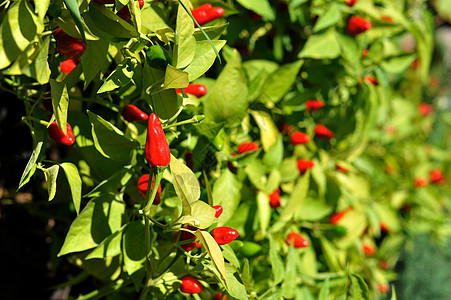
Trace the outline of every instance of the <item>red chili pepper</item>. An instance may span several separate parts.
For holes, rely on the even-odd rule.
[[[430,175],[431,182],[436,184],[440,184],[445,183],[445,178],[441,170],[432,170],[429,175]]]
[[[134,105],[130,104],[126,106],[125,106],[122,112],[122,116],[125,117],[123,118],[129,122],[134,122],[147,120],[148,119],[148,115],[137,107]]]
[[[386,22],[394,24],[392,23],[394,23],[392,18],[388,16],[382,16],[381,19],[381,21],[385,21]]]
[[[363,244],[363,250],[366,255],[371,256],[375,254],[376,252],[375,248],[373,246],[365,244],[364,246]]]
[[[222,214],[223,210],[223,207],[219,205],[215,205],[217,206],[212,206],[212,209],[213,207],[216,211],[215,216],[217,218],[220,218],[218,217]]]
[[[56,40],[58,52],[62,55],[67,58],[74,59],[79,58],[85,51],[87,46],[85,42],[81,39],[75,38],[69,35],[61,29],[58,29],[54,35]]]
[[[317,137],[323,139],[330,139],[334,137],[334,133],[327,128],[326,126],[319,124],[315,126],[315,137]]]
[[[205,85],[199,84],[189,84],[188,87],[184,88],[182,88],[183,90],[186,94],[191,94],[198,98],[200,98],[207,94],[207,89]],[[177,88],[176,87],[176,92],[181,94],[181,90]]]
[[[336,164],[336,169],[345,173],[347,173],[349,171],[348,168],[344,167],[340,165]]]
[[[174,238],[175,242],[177,240],[177,236],[180,235],[179,242],[181,242],[189,240],[196,239],[196,236],[193,234],[189,232],[181,230],[181,231],[175,233]],[[198,246],[199,242],[197,241],[194,241],[187,243],[179,245],[186,251],[190,251]],[[184,228],[195,231],[197,228],[190,226],[184,226]]]
[[[349,35],[353,36],[354,37],[368,30],[372,27],[372,25],[371,21],[365,19],[359,16],[353,16],[349,19],[348,23],[347,28]]]
[[[152,113],[148,119],[148,128],[146,141],[145,148],[145,157],[147,162],[150,166],[154,167],[161,166],[159,167],[167,166],[170,162],[170,151],[160,120],[156,114]]]
[[[294,131],[294,126],[290,125],[286,123],[284,123],[279,126],[279,130],[281,133],[285,135],[285,134],[289,134]]]
[[[307,112],[311,113],[312,112],[321,109],[323,106],[324,108],[324,101],[320,100],[309,100],[305,102],[305,104]]]
[[[414,181],[415,186],[418,187],[423,187],[428,185],[428,182],[426,178],[422,178],[423,177],[419,178],[416,178]]]
[[[289,246],[292,242],[295,248],[298,248],[305,247],[309,246],[309,241],[304,238],[298,233],[294,232],[290,232],[286,239],[286,242]]]
[[[388,293],[390,291],[390,287],[388,285],[384,284],[379,284],[377,287],[380,292],[384,293]]]
[[[140,193],[143,197],[144,198],[146,198],[147,191],[148,187],[148,183],[150,175],[151,174],[143,174],[138,180],[137,186]],[[157,205],[161,203],[161,184],[159,184],[157,191],[157,193],[153,202],[153,205]],[[156,179],[152,178],[152,182],[151,189],[153,189],[154,181]]]
[[[70,145],[74,144],[75,140],[73,132],[71,127],[69,123],[67,121],[66,126],[66,134],[60,129],[55,120],[48,128],[48,135],[55,141],[62,144],[66,145]]]
[[[384,224],[386,223],[380,222],[380,229],[385,232],[389,232],[389,228]]]
[[[224,295],[223,297],[222,293],[218,293],[214,296],[213,300],[225,300],[227,297],[227,295]]]
[[[421,115],[426,116],[432,114],[434,110],[432,105],[429,104],[424,102],[421,102],[418,107],[418,109]]]
[[[68,59],[60,63],[60,68],[63,73],[68,74],[77,66],[79,62],[78,59]]]
[[[379,84],[378,80],[372,76],[368,75],[366,76],[365,77],[365,81],[366,81],[376,86],[380,85]]]
[[[305,144],[309,142],[310,141],[310,137],[306,134],[302,132],[298,131],[295,131],[291,136],[291,143],[294,145]]]
[[[359,0],[348,0],[344,3],[348,6],[351,7]]]
[[[123,7],[115,14],[126,21],[130,20],[131,18],[130,10],[129,10],[128,6],[125,6]],[[141,9],[142,9],[144,5],[144,0],[138,0],[140,10]]]
[[[279,188],[273,192],[269,195],[270,205],[273,209],[280,207],[280,188]]]
[[[362,57],[366,57],[368,55],[369,51],[368,49],[364,49],[362,52]]]
[[[389,263],[386,261],[381,261],[380,263],[380,267],[385,270],[386,269],[390,268],[389,267]]]
[[[187,150],[185,153],[185,157],[184,155],[186,165],[192,170],[194,170],[193,158],[193,154],[192,152]]]
[[[231,242],[236,239],[239,235],[238,231],[232,228],[228,227],[216,227],[210,232],[213,237],[218,244],[218,245],[222,245],[227,244]]]
[[[301,175],[302,175],[309,169],[314,167],[314,162],[310,160],[305,160],[299,159],[297,162],[297,166],[299,170]]]
[[[334,225],[339,222],[339,221],[348,211],[352,210],[352,207],[349,207],[339,212],[332,214],[332,216],[330,218],[330,223]]]
[[[204,4],[192,10],[191,11],[191,12],[193,16],[199,24],[199,25],[203,25],[219,18],[223,16],[224,14],[224,9],[220,7],[214,7],[213,8],[211,4]]]
[[[238,153],[241,154],[246,153],[251,151],[255,151],[259,149],[259,145],[256,143],[251,141],[249,142],[245,142],[239,145],[238,149]]]
[[[182,281],[181,284],[180,290],[185,293],[192,294],[196,294],[201,292],[202,290],[202,284],[196,279],[190,276],[185,276],[180,280]]]

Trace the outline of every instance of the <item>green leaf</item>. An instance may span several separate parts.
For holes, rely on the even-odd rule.
[[[260,130],[260,139],[262,143],[263,148],[265,152],[268,152],[271,146],[275,144],[278,141],[280,133],[278,129],[274,123],[273,118],[267,112],[263,111],[249,110],[250,114],[252,115]]]
[[[56,182],[58,174],[59,169],[59,165],[54,165],[46,169],[42,168],[43,173],[44,171],[45,179],[47,184],[47,188],[49,196],[48,202],[49,201],[53,200],[54,197],[56,193]]]
[[[47,36],[42,42],[39,46],[40,47],[37,55],[31,65],[22,70],[24,74],[28,76],[36,79],[41,85],[48,83],[50,78],[51,71],[49,67],[48,60],[48,54],[51,37]]]
[[[102,258],[113,257],[121,253],[121,244],[124,230],[125,226],[124,225],[121,229],[115,232],[103,240],[85,259]]]
[[[245,300],[249,299],[245,286],[236,278],[239,278],[239,273],[232,267],[233,266],[227,265],[225,269],[226,270],[227,286],[227,292],[234,298],[241,300]]]
[[[248,92],[244,73],[241,67],[241,59],[239,53],[235,50],[233,55],[229,60],[223,70],[218,77],[213,87],[209,92],[208,98],[205,104],[205,115],[207,120],[218,123],[225,122],[227,127],[232,127],[238,125],[246,114],[247,106],[247,96]]]
[[[119,87],[124,86],[131,81],[134,74],[134,70],[137,64],[136,58],[126,57],[113,71],[107,78],[104,83],[97,92],[99,94],[104,92],[111,91]]]
[[[86,41],[86,38],[84,30],[78,5],[77,0],[64,0],[66,6],[70,12],[74,21],[80,32],[83,40]]]
[[[104,195],[99,197],[95,198],[88,202],[86,206],[80,213],[71,225],[68,232],[63,245],[57,256],[61,256],[70,253],[87,250],[97,246],[106,238],[121,227],[122,218],[125,208],[125,204],[117,199],[116,199],[114,195]]]
[[[193,204],[200,199],[201,192],[200,191],[200,186],[198,181],[192,170],[179,160],[175,157],[171,155],[171,160],[169,165],[171,173],[173,179],[172,183],[177,194],[182,201],[183,215],[191,215],[191,209]]]
[[[263,157],[263,161],[267,167],[269,171],[279,168],[283,161],[284,149],[282,135],[279,135],[277,141],[272,145],[270,147]]]
[[[354,273],[350,273],[350,282],[351,280],[350,288],[353,299],[361,299],[365,300],[370,299],[368,286],[367,285],[364,280],[360,275]]]
[[[302,210],[299,210],[296,217],[301,220],[310,221],[318,221],[327,216],[333,212],[333,207],[322,201],[318,199],[306,198],[302,206]]]
[[[388,58],[384,60],[381,62],[381,66],[386,72],[395,74],[404,72],[412,63],[416,58],[416,54],[406,54],[408,55],[403,55],[401,56]]]
[[[106,38],[102,38],[98,40],[87,40],[87,47],[84,53],[80,58],[83,68],[83,72],[85,77],[84,84],[85,89],[89,84],[96,76],[100,72],[106,61],[109,45],[110,40]]]
[[[285,269],[284,279],[282,283],[283,297],[286,299],[294,299],[297,283],[297,272],[296,268],[297,264],[297,257],[298,255],[293,245],[291,244],[288,252]]]
[[[299,178],[294,188],[286,205],[280,215],[276,223],[271,227],[271,232],[276,232],[282,228],[287,222],[291,222],[292,219],[302,206],[307,195],[309,189],[310,177],[310,171],[308,171]]]
[[[99,116],[89,111],[88,112],[89,119],[92,127],[92,133],[95,148],[104,156],[113,160],[123,162],[130,162],[130,151],[138,147],[139,143],[130,138],[113,125]]]
[[[213,26],[203,27],[202,28],[204,32],[201,31],[200,28],[195,28],[194,32],[193,34],[197,42],[198,41],[207,41],[206,37],[205,37],[204,33],[212,40],[218,39],[224,32],[227,28],[229,24],[230,23],[225,23],[227,24],[222,24],[217,26]]]
[[[113,192],[114,192],[119,188],[124,187],[132,177],[132,166],[126,166],[120,170],[107,179],[101,182],[92,190],[87,194],[83,197],[95,197]]]
[[[18,190],[28,182],[35,172],[37,165],[37,163],[41,161],[42,157],[41,152],[45,151],[45,148],[42,147],[44,142],[44,136],[43,132],[35,131],[34,136],[36,140],[35,142],[36,144],[31,156],[25,168],[20,180],[17,190]]]
[[[196,42],[195,53],[191,63],[183,70],[189,74],[189,81],[191,82],[197,79],[210,69],[214,62],[216,58],[216,54],[209,41],[204,40]],[[222,49],[226,42],[225,40],[213,40],[212,43],[218,52]]]
[[[334,29],[330,29],[323,33],[311,35],[308,39],[302,50],[299,55],[300,58],[329,59],[333,59],[338,57],[340,53],[340,46],[338,42],[336,37],[336,33]]]
[[[264,102],[268,102],[275,103],[279,102],[282,98],[291,88],[295,82],[300,69],[303,64],[303,60],[299,60],[292,63],[286,64],[282,66],[268,76],[263,85],[262,93],[260,96],[260,100]]]
[[[191,225],[200,229],[204,229],[208,227],[213,224],[216,220],[215,216],[216,210],[210,206],[206,203],[200,200],[190,203],[191,210],[189,215],[185,215],[180,218],[179,223]]]
[[[271,208],[269,199],[268,195],[263,192],[259,191],[257,195],[257,205],[259,218],[261,234],[265,236],[267,228],[268,228],[270,222],[272,209]]]
[[[216,181],[213,186],[213,200],[214,205],[221,205],[223,208],[223,212],[219,218],[219,226],[224,225],[233,215],[239,204],[241,197],[241,189],[242,183],[238,180],[234,174],[227,169],[224,169],[220,177]]]
[[[200,241],[205,248],[211,259],[216,269],[219,273],[221,278],[226,286],[227,288],[227,282],[225,264],[223,255],[221,249],[209,232],[197,229],[195,233],[196,236]]]
[[[236,268],[240,268],[240,262],[231,246],[227,244],[221,246],[223,253],[224,258],[229,262]]]
[[[45,16],[49,7],[51,1],[49,0],[36,0],[38,1],[34,1],[34,2],[38,16],[39,19],[42,24],[44,21]]]
[[[173,61],[176,68],[184,68],[190,64],[194,57],[196,45],[196,41],[193,35],[194,31],[194,24],[190,16],[183,6],[179,4],[177,15],[176,28],[175,32],[176,40],[174,48],[174,52]],[[185,5],[185,6],[190,4],[190,1],[183,0]]]
[[[275,19],[275,14],[268,0],[237,0],[237,2],[247,9],[253,11],[259,15],[270,21],[274,21]]]
[[[276,169],[271,172],[268,178],[267,183],[265,187],[264,192],[269,195],[270,194],[279,188],[281,182],[281,178],[282,176],[278,170]]]
[[[177,95],[174,89],[164,90],[155,92],[150,94],[150,99],[149,101],[153,108],[155,113],[162,119],[170,119],[178,110],[179,105],[178,104]],[[152,68],[147,64],[145,64],[143,70],[143,86],[146,88],[159,82],[163,83],[164,77],[164,72]]]
[[[189,82],[188,73],[175,68],[168,64],[166,69],[165,76],[164,85],[164,89],[177,88],[184,88],[188,86]]]
[[[70,187],[73,203],[77,214],[79,213],[81,200],[82,181],[77,168],[74,164],[67,162],[63,163],[61,163],[60,166],[64,171]]]
[[[324,13],[320,15],[320,16],[318,20],[313,28],[313,32],[316,33],[324,29],[336,24],[341,18],[341,12],[340,7],[337,3],[331,2],[328,6]]]
[[[3,69],[10,65],[29,45],[36,37],[36,35],[41,34],[44,29],[43,25],[31,10],[28,1],[22,0],[17,2],[13,2],[7,11],[0,26],[0,69]]]
[[[144,277],[144,270],[143,265],[145,261],[146,253],[146,248],[144,240],[145,236],[145,229],[144,224],[140,221],[135,221],[128,223],[124,233],[123,244],[123,250],[124,262],[127,272],[130,276],[137,273],[138,277],[140,276]]]
[[[272,237],[269,237],[269,259],[274,280],[274,285],[276,285],[283,281],[285,273],[283,262],[280,256],[277,251],[276,247],[276,243]]]
[[[165,23],[165,19],[164,15],[165,13],[160,7],[154,6],[148,5],[150,6],[145,6],[141,12],[141,31],[145,34],[154,33],[160,30],[168,29],[172,31],[169,26]]]
[[[113,37],[120,38],[128,38],[137,37],[138,34],[134,26],[131,25],[126,21],[119,17],[103,4],[97,3],[91,0],[89,8],[88,13],[89,20],[91,20],[97,28],[101,30],[105,34]]]
[[[63,82],[59,82],[53,79],[50,79],[51,91],[52,101],[52,105],[55,117],[57,124],[62,131],[66,134],[67,113],[69,104],[69,97],[68,92],[66,86]]]
[[[329,278],[325,278],[327,279],[322,283],[318,298],[320,300],[329,300],[330,298],[330,282]],[[358,298],[353,298],[356,299],[360,299]]]

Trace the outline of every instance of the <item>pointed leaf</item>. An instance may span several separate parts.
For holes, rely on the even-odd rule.
[[[66,134],[67,113],[69,104],[69,97],[68,92],[66,86],[63,82],[59,82],[53,79],[50,79],[51,91],[52,101],[52,105],[56,121],[60,129]]]
[[[77,168],[74,164],[67,162],[59,165],[63,168],[70,187],[73,202],[75,209],[78,215],[80,209],[81,197],[82,182]]]

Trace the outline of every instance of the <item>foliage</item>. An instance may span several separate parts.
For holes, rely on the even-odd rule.
[[[137,1],[117,0],[111,5],[88,0],[2,1],[0,40],[0,66],[3,86],[23,101],[27,113],[22,119],[29,127],[34,140],[34,150],[18,184],[19,189],[33,180],[44,179],[52,206],[57,198],[70,208],[72,221],[58,254],[59,260],[65,259],[83,270],[79,278],[62,284],[73,286],[89,280],[92,292],[70,296],[77,299],[168,299],[183,299],[187,294],[179,291],[184,275],[199,279],[204,289],[191,297],[209,299],[220,292],[233,299],[374,299],[383,297],[390,282],[396,279],[394,268],[411,233],[428,232],[442,242],[449,234],[449,192],[445,181],[450,170],[449,113],[436,105],[432,113],[419,109],[434,100],[438,88],[429,82],[434,45],[433,12],[424,8],[426,1],[359,0],[353,7],[342,1],[210,0],[146,1],[141,11]],[[145,161],[146,122],[128,122],[120,113],[130,103],[147,113],[154,113],[161,119],[172,155],[169,168],[151,168]],[[58,51],[56,31],[58,27],[87,46],[70,73],[61,72],[64,58]],[[226,11],[223,16],[199,28],[188,11],[207,2]],[[71,146],[61,145],[48,138],[47,127],[55,120],[61,129],[71,124],[76,142]],[[161,205],[151,205],[157,190],[149,187],[144,198],[137,187],[138,179],[146,173],[162,184]],[[354,14],[372,21],[372,28],[354,37],[347,33],[347,20]],[[209,232],[222,225],[239,231],[238,239],[220,246]],[[176,90],[186,88],[189,83],[204,84],[209,92],[201,98]],[[186,252],[179,231],[192,233],[202,246]],[[300,233],[310,246],[297,248],[285,241],[290,232]],[[310,136],[309,142],[293,145],[290,139],[292,131],[302,131]],[[55,161],[45,151],[52,148],[67,149],[67,155]],[[313,112],[306,107],[306,100],[323,99],[325,106]],[[254,140],[259,147],[254,151],[237,153],[240,144]],[[329,139],[314,133],[320,123],[333,132]],[[445,180],[430,182],[429,173],[435,169],[445,174]],[[312,168],[301,172],[296,165],[299,159],[312,161]],[[269,198],[280,188],[280,207],[272,207]],[[115,13],[127,5],[132,19],[126,21]],[[216,219],[213,205],[222,205],[223,213]],[[345,210],[340,219],[332,222],[330,217]],[[426,187],[414,183],[419,178],[426,180]]]

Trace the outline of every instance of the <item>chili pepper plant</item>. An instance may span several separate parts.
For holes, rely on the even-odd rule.
[[[76,266],[54,288],[68,287],[68,299],[211,299],[225,296],[229,299],[383,299],[388,293],[394,295],[395,267],[413,232],[427,232],[444,241],[449,235],[450,124],[445,104],[437,105],[438,86],[429,86],[432,71],[438,76],[444,72],[439,62],[434,69],[434,14],[423,0],[298,1],[294,0],[139,0],[65,0],[29,1],[1,1],[0,59],[1,87],[21,100],[26,111],[21,120],[29,127],[34,147],[21,178],[17,178],[18,191],[37,182],[49,191],[36,214],[60,206],[60,215],[51,216],[67,226],[53,242],[52,267],[70,264]],[[418,109],[428,104],[428,114]],[[66,67],[67,58],[75,60]]]

